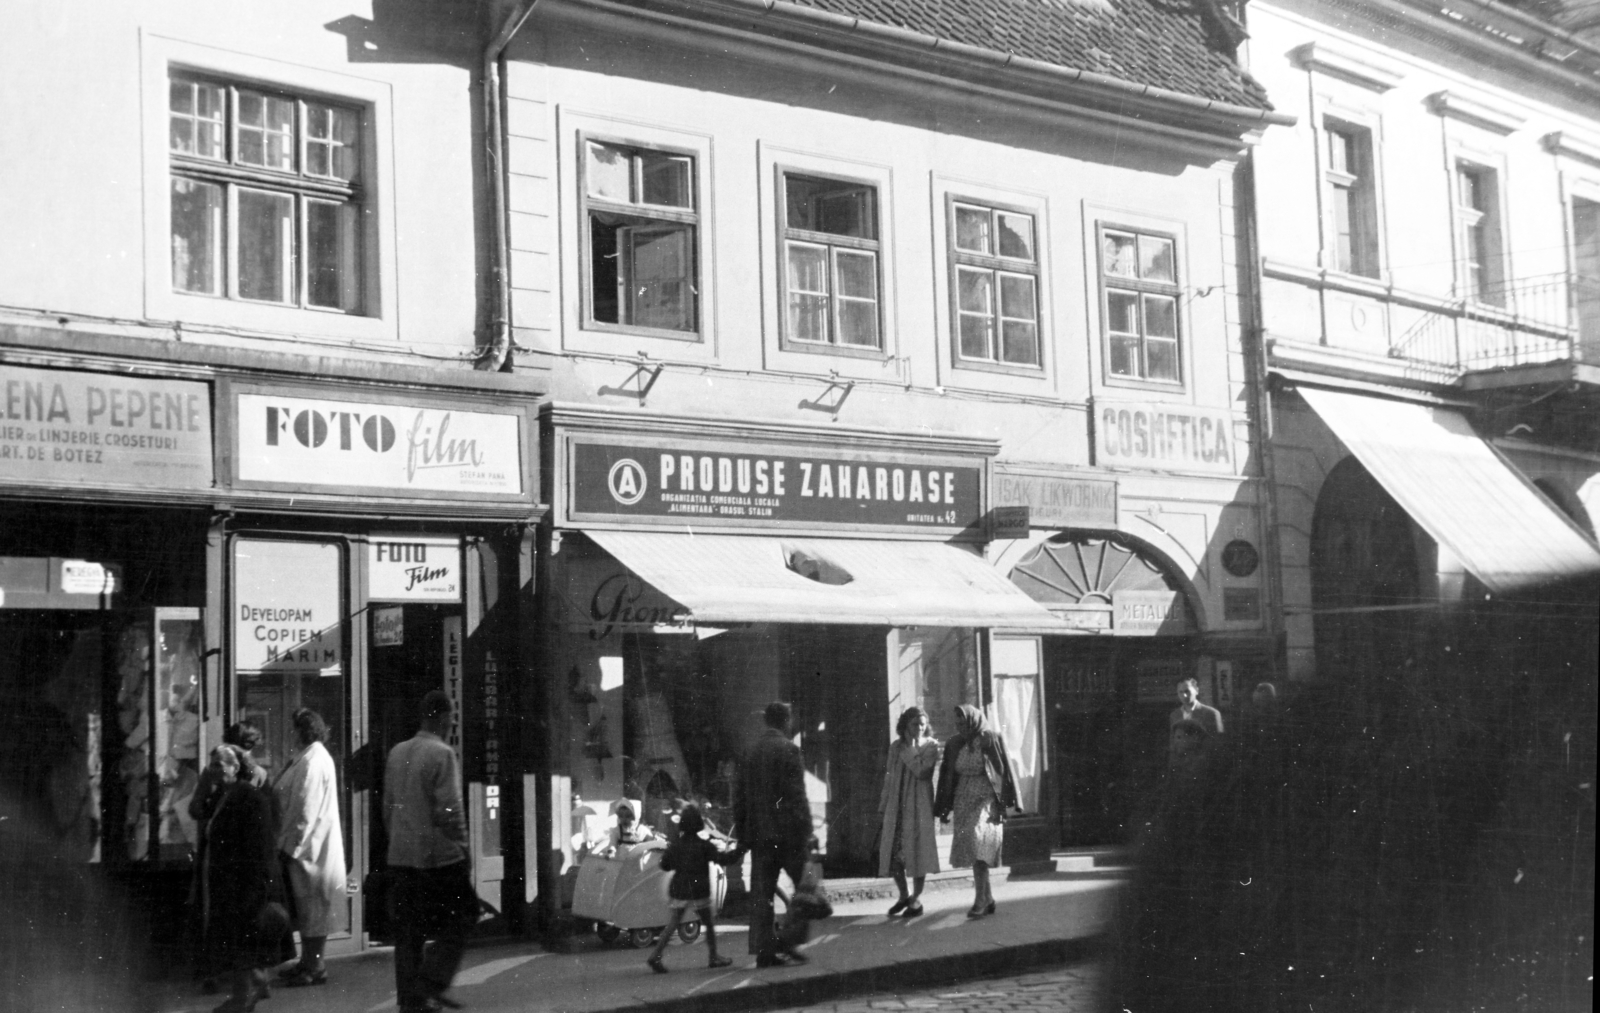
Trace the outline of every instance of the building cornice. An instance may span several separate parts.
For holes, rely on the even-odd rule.
[[[1357,53],[1323,40],[1304,44],[1292,51],[1292,57],[1304,68],[1333,75],[1380,93],[1391,90],[1403,80],[1404,74],[1373,59],[1367,53]]]
[[[1193,134],[1240,140],[1271,125],[1292,125],[1296,118],[1282,113],[1223,102],[944,39],[922,33],[777,0],[656,0],[627,4],[611,0],[560,0],[541,8],[550,13],[564,4],[585,7],[629,18],[683,24],[701,32],[730,33],[775,44],[796,45],[815,54],[836,58],[867,57],[877,73],[916,76],[932,74],[952,85],[966,83],[1013,96],[1115,114],[1125,127],[1152,124],[1180,127]]]

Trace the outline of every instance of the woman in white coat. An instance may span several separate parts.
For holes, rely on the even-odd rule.
[[[273,785],[279,816],[278,850],[287,874],[287,884],[302,945],[299,962],[280,973],[287,986],[322,985],[327,981],[323,955],[327,935],[344,927],[346,866],[343,845],[335,762],[323,743],[329,728],[317,712],[301,707],[291,717],[300,748]]]

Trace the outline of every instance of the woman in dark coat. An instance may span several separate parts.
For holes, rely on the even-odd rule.
[[[976,918],[995,913],[995,906],[988,877],[988,868],[1000,864],[1005,810],[1016,806],[1017,798],[1009,757],[1002,736],[988,728],[983,714],[976,708],[965,704],[956,708],[959,730],[945,746],[934,807],[936,817],[954,823],[950,866],[974,868],[975,902],[967,917]]]
[[[233,993],[214,1013],[249,1013],[260,999],[269,995],[264,968],[280,961],[287,915],[276,853],[276,830],[270,797],[251,781],[252,762],[239,747],[223,744],[211,752],[211,770],[222,786],[206,828],[201,873],[203,928],[214,965],[232,970]]]

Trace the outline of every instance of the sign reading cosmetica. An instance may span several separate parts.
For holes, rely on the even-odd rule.
[[[400,403],[375,403],[242,393],[237,395],[237,477],[243,481],[305,486],[358,487],[402,494],[419,492],[500,495],[523,494],[520,415],[512,413],[468,411]]]
[[[1235,474],[1239,449],[1234,439],[1232,415],[1227,411],[1163,403],[1100,402],[1094,407],[1097,463],[1103,466],[1127,466],[1168,470]]]
[[[151,489],[210,489],[213,477],[210,396],[206,383],[75,371],[36,369],[0,364],[0,481],[56,485],[136,485]]]
[[[577,520],[630,518],[672,522],[674,526],[870,526],[955,531],[977,528],[981,518],[985,472],[981,459],[913,456],[836,448],[683,439],[661,444],[637,439],[574,435],[568,449],[570,519]]]

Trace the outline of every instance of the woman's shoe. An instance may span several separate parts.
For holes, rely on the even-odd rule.
[[[708,968],[715,969],[730,966],[733,962],[732,957],[722,956],[711,956],[708,960]]]
[[[920,916],[924,913],[923,907],[919,901],[913,900],[908,905],[903,912],[903,917],[908,919]]]
[[[902,897],[888,910],[887,915],[893,917],[900,914],[910,906],[912,902],[909,897]]]
[[[988,903],[984,911],[986,916],[995,914],[996,906],[995,902],[992,898]]]
[[[327,983],[327,974],[325,968],[311,969],[297,966],[291,974],[283,976],[282,983],[289,987],[302,987],[318,985],[323,985]]]
[[[668,969],[664,965],[660,956],[652,956],[647,960],[647,964],[653,972],[660,974],[668,973]]]
[[[975,906],[967,912],[966,917],[969,919],[977,919],[983,917],[987,913],[985,909],[979,906]]]

